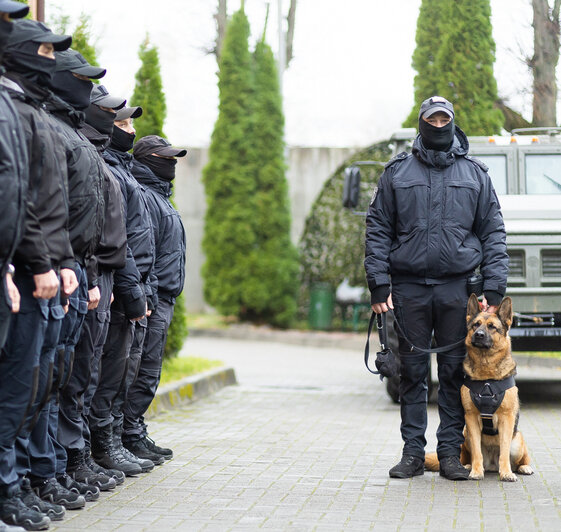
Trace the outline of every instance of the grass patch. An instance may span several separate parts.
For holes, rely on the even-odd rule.
[[[526,356],[546,358],[552,358],[561,359],[561,352],[557,351],[547,352],[532,351],[528,352],[517,351],[513,351],[513,355]]]
[[[223,366],[223,362],[216,360],[211,360],[200,357],[174,357],[174,358],[164,360],[161,376],[160,384],[165,384],[180,380],[185,377],[201,373],[216,367]]]

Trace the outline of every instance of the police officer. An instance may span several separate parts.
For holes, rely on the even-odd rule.
[[[144,415],[155,395],[159,382],[168,329],[172,320],[175,300],[183,290],[185,275],[185,231],[180,217],[170,201],[177,159],[186,155],[186,150],[172,147],[167,140],[155,135],[149,135],[141,139],[136,143],[133,151],[135,160],[132,170],[134,177],[144,188],[154,230],[156,249],[154,272],[157,289],[157,303],[154,311],[148,319],[148,326],[142,354],[142,358],[137,378],[130,388],[125,406],[124,444],[134,453],[139,456],[149,456],[154,453],[168,459],[173,456],[172,450],[158,446],[148,435]]]
[[[17,440],[21,448],[18,457],[30,458],[45,453],[52,453],[47,437],[33,442],[33,446],[29,447],[29,421],[38,405],[37,398],[43,397],[49,388],[48,368],[63,314],[58,291],[60,274],[62,297],[67,297],[76,289],[77,281],[73,269],[74,259],[67,230],[68,216],[66,172],[62,166],[57,133],[52,128],[42,106],[49,93],[47,88],[55,69],[54,50],[64,50],[70,46],[71,37],[54,34],[43,24],[28,20],[15,22],[2,60],[7,71],[2,81],[16,108],[23,126],[29,159],[29,207],[24,236],[15,253],[14,262],[16,272],[14,280],[21,295],[21,309],[11,322],[7,340],[0,363],[0,432],[2,440],[0,447],[0,490],[6,498],[0,505],[1,515],[29,527],[45,527],[45,518],[27,514],[14,501],[14,496],[19,496],[22,502],[55,519],[61,519],[65,512],[56,498],[50,498],[55,504],[41,503],[32,491],[29,479],[18,479],[18,471],[31,467],[29,463],[16,463],[16,435],[21,431],[23,436]],[[51,493],[57,492],[58,486],[55,479],[36,477],[37,485],[49,484]],[[41,474],[40,460],[32,464],[34,472]]]
[[[430,349],[433,332],[438,346],[460,345],[438,354],[438,404],[440,423],[437,432],[437,448],[441,475],[452,480],[465,480],[469,473],[459,462],[464,416],[460,396],[463,374],[462,366],[465,350],[462,340],[466,336],[467,278],[479,265],[484,281],[484,308],[494,311],[505,293],[508,267],[505,230],[498,200],[485,165],[467,155],[469,146],[466,136],[456,124],[452,102],[434,95],[422,103],[419,112],[419,134],[415,140],[411,154],[400,154],[387,164],[379,182],[376,196],[370,206],[367,217],[365,265],[373,312],[380,313],[393,309],[398,323],[399,350],[401,359],[400,393],[401,415],[401,433],[404,444],[402,460],[388,472],[392,478],[407,478],[423,474],[425,437],[427,422],[427,378],[429,355],[413,350],[404,337],[422,349]]]

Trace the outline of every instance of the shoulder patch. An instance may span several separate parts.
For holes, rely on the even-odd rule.
[[[478,166],[485,172],[489,170],[488,166],[482,161],[472,156],[466,155],[465,158],[466,159],[472,162]]]
[[[398,162],[402,161],[403,160],[409,156],[409,152],[401,152],[395,156],[386,163],[384,168],[386,169]]]

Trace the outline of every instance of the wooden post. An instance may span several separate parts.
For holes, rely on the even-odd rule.
[[[29,0],[29,4],[31,13],[33,19],[41,22],[45,22],[45,0]]]

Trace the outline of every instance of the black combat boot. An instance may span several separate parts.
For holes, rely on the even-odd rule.
[[[121,471],[127,476],[133,476],[141,473],[142,469],[140,465],[129,461],[120,453],[114,447],[113,442],[112,427],[109,425],[91,431],[91,451],[93,459],[101,466],[108,469],[115,469]]]
[[[144,439],[140,439],[136,440],[129,440],[124,443],[125,447],[132,453],[140,458],[143,458],[151,460],[157,465],[161,465],[165,460],[164,456],[156,453],[150,450],[146,444]]]
[[[101,491],[107,491],[116,488],[116,481],[111,477],[101,473],[97,473],[91,470],[86,464],[84,456],[85,452],[84,449],[72,449],[68,448],[66,450],[68,458],[67,465],[67,474],[76,481],[88,485],[97,487]]]
[[[47,530],[51,523],[50,518],[41,512],[27,507],[21,499],[19,487],[9,495],[0,494],[0,520],[8,525],[12,525],[22,527],[27,530]]]
[[[24,478],[21,483],[19,497],[26,506],[31,509],[46,515],[53,521],[63,520],[65,514],[65,510],[64,506],[46,501],[42,500],[32,489],[29,479]]]
[[[82,483],[75,480],[71,477],[65,472],[61,474],[57,474],[56,478],[60,485],[71,491],[83,496],[87,502],[95,501],[95,500],[99,499],[100,491],[96,486],[91,485]]]
[[[145,473],[150,471],[154,469],[156,462],[148,458],[144,457],[140,457],[133,453],[123,446],[122,437],[122,427],[113,427],[113,444],[115,448],[119,452],[128,460],[135,463],[138,463],[142,469],[142,472]],[[156,459],[159,462],[158,465],[164,461],[163,458],[160,463],[159,461],[161,457],[157,456]]]
[[[85,505],[85,498],[81,495],[67,489],[60,485],[55,478],[45,479],[35,478],[31,478],[31,485],[36,494],[43,500],[56,504],[64,506],[67,510],[71,510],[83,508]]]
[[[145,436],[141,439],[147,449],[154,453],[158,454],[164,457],[165,460],[169,460],[173,458],[173,452],[171,449],[158,446],[149,436]]]
[[[99,465],[95,462],[91,456],[89,448],[85,448],[85,462],[88,468],[92,470],[95,473],[100,473],[110,477],[114,479],[117,485],[123,484],[125,480],[125,475],[122,471],[114,469],[107,469]]]

